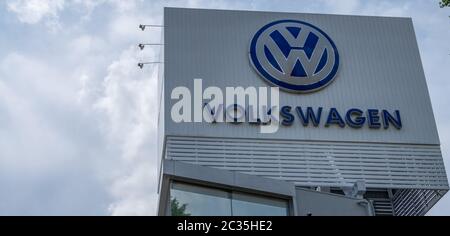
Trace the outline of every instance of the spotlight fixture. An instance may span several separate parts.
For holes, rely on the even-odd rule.
[[[141,43],[137,45],[139,46],[138,47],[142,50],[146,47],[144,46],[160,46],[164,44],[154,43],[147,43],[143,44],[145,43]]]
[[[159,27],[160,28],[165,26],[161,25],[150,25],[140,24],[139,27],[143,32],[146,28],[147,27]]]
[[[144,65],[149,64],[161,64],[164,62],[141,62],[136,65],[141,69],[143,69]]]

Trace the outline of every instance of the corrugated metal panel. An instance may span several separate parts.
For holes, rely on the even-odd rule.
[[[435,145],[382,144],[372,143],[327,142],[250,139],[242,139],[203,137],[180,137],[168,136],[166,142],[166,158],[206,166],[236,171],[293,182],[302,186],[346,186],[351,185],[357,180],[365,180],[368,188],[385,188],[448,189],[448,184],[439,146]]]
[[[438,189],[449,189],[445,172],[434,118],[412,23],[410,18],[369,17],[332,15],[184,9],[165,8],[164,18],[165,29],[164,80],[164,134],[167,139],[164,157],[210,167],[232,170],[289,181],[304,186],[348,186],[361,179],[365,180],[368,188],[378,188],[409,189],[396,192],[394,205],[395,215],[422,215],[440,197]],[[302,95],[280,92],[280,105],[322,107],[326,110],[335,106],[341,113],[354,106],[364,110],[371,108],[401,111],[403,126],[402,130],[390,129],[370,129],[366,126],[359,129],[332,127],[303,127],[297,119],[292,127],[282,127],[275,134],[261,134],[258,126],[246,124],[236,125],[221,123],[176,123],[171,120],[170,109],[176,101],[169,99],[172,89],[178,86],[185,86],[193,92],[193,78],[203,78],[203,87],[214,86],[224,89],[229,86],[260,87],[268,86],[250,66],[248,58],[249,43],[256,31],[269,22],[280,19],[295,19],[308,22],[322,29],[333,39],[340,53],[341,63],[336,80],[326,88],[317,92]],[[180,136],[198,136],[196,138]]]
[[[372,202],[376,217],[377,216],[392,216],[394,215],[392,202],[391,191],[392,190],[386,189],[367,189],[367,190],[364,195],[364,198]]]
[[[165,133],[169,135],[192,136],[212,136],[301,140],[368,142],[439,144],[433,113],[412,24],[409,18],[371,17],[313,14],[185,9],[165,8],[165,82]],[[371,129],[365,126],[360,129],[333,127],[322,127],[326,118],[324,113],[320,127],[303,127],[297,116],[294,124],[289,127],[281,127],[278,132],[271,134],[261,134],[258,126],[254,126],[247,124],[237,125],[218,123],[176,123],[171,120],[170,112],[173,104],[179,100],[170,98],[171,90],[178,86],[185,86],[193,92],[193,78],[203,78],[203,88],[214,86],[221,88],[225,92],[225,87],[264,87],[268,85],[251,66],[248,53],[250,40],[260,28],[270,22],[281,19],[295,19],[310,23],[325,31],[333,40],[338,48],[341,62],[338,74],[334,82],[322,90],[306,94],[296,94],[280,91],[280,105],[322,107],[326,110],[334,106],[342,113],[354,107],[366,110],[370,108],[394,110],[398,109],[401,113],[403,126],[402,130],[390,129]]]
[[[378,216],[393,216],[393,208],[392,203],[390,199],[370,199],[372,200],[375,211],[375,215]]]
[[[428,210],[448,191],[446,190],[435,190],[413,189],[403,189],[396,192],[394,196],[393,203],[395,215],[400,216],[418,216],[425,215]]]

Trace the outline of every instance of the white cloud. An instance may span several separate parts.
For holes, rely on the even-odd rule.
[[[60,13],[69,7],[72,10],[81,10],[83,15],[79,19],[83,21],[91,19],[92,12],[97,8],[105,3],[113,6],[116,11],[120,13],[129,13],[135,11],[138,3],[144,0],[64,0],[8,0],[7,5],[8,11],[15,13],[20,22],[28,24],[37,24],[43,21],[51,32],[58,32],[62,27],[60,19]]]
[[[58,14],[64,7],[65,0],[9,0],[7,4],[8,10],[16,13],[19,20],[24,23],[33,24],[40,22],[44,18],[58,18]]]
[[[78,6],[82,6],[86,11],[90,13],[91,12],[97,7],[107,1],[105,0],[72,0],[72,3]]]
[[[126,1],[120,0],[109,0],[109,2],[115,6],[118,11],[123,12],[132,11],[136,10],[137,5],[141,2],[141,3],[145,0],[130,0]]]
[[[90,119],[83,116],[83,110],[75,104],[76,88],[59,70],[38,59],[18,53],[9,53],[0,63],[0,131],[0,186],[2,194],[0,196],[0,215],[7,214],[19,215],[76,214],[106,214],[105,195],[93,166],[92,158],[101,144],[96,127],[90,123]],[[95,189],[90,198],[86,197],[88,191]]]
[[[362,6],[359,0],[325,0],[321,3],[324,4],[327,9],[333,9],[334,12],[338,14],[348,14],[353,13]]]
[[[85,34],[76,37],[69,42],[68,47],[70,48],[71,54],[70,56],[79,59],[79,58],[90,57],[97,55],[95,54],[103,53],[108,49],[109,49],[106,41],[102,38],[90,35]]]
[[[129,175],[125,175],[115,181],[112,187],[111,191],[115,199],[113,203],[109,205],[108,210],[113,215],[156,215],[156,206],[157,198],[155,182],[157,179],[154,162],[148,157],[149,160],[140,162],[140,163],[129,170]]]
[[[156,127],[157,101],[156,90],[157,84],[155,71],[149,75],[148,71],[142,71],[137,68],[138,59],[137,58],[140,53],[136,47],[133,46],[123,52],[120,58],[109,66],[107,75],[104,80],[104,94],[93,107],[102,113],[105,119],[105,125],[103,129],[109,139],[109,145],[117,147],[120,154],[120,162],[123,167],[112,176],[112,187],[111,191],[115,200],[110,206],[109,211],[114,215],[120,215],[127,214],[138,215],[142,214],[151,215],[155,214],[156,192]]]

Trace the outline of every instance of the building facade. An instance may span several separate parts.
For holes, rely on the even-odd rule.
[[[411,18],[357,16],[313,14],[164,8],[164,62],[159,73],[159,138],[158,142],[159,190],[159,215],[424,215],[449,189],[443,162],[438,134]],[[239,100],[239,92],[244,94],[244,103],[226,102],[230,98]],[[255,107],[250,95],[256,91],[257,95]],[[263,99],[267,106],[261,106]]]

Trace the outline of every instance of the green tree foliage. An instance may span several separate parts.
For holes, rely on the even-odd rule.
[[[441,8],[446,7],[450,7],[450,0],[441,0],[441,2],[439,4]]]
[[[185,212],[187,211],[186,210],[187,204],[182,204],[181,207],[179,202],[176,198],[172,198],[171,201],[171,215],[174,216],[190,216],[190,214]]]

